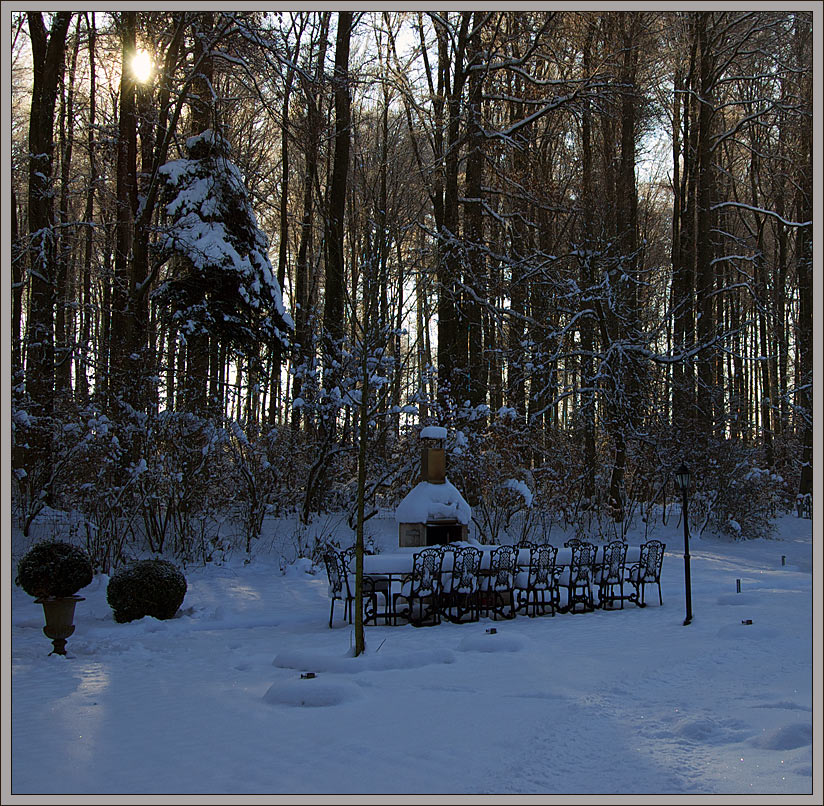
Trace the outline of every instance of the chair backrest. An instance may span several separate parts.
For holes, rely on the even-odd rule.
[[[651,540],[642,544],[640,548],[639,571],[640,579],[648,581],[659,581],[665,548],[665,544],[658,540]]]
[[[352,546],[340,551],[340,555],[343,561],[345,568],[349,571],[353,570],[352,563],[355,558],[357,550],[355,546]]]
[[[443,547],[432,546],[423,549],[413,555],[413,566],[411,582],[411,591],[418,596],[425,596],[434,594],[439,592],[441,588],[441,574],[444,551]]]
[[[508,590],[513,588],[517,566],[517,550],[512,546],[504,545],[492,550],[490,554],[490,567],[489,571],[490,581],[490,587],[495,590]]]
[[[451,575],[451,591],[462,593],[473,593],[479,588],[479,573],[482,556],[482,551],[474,547],[469,546],[452,549],[454,557]]]
[[[570,564],[570,582],[574,583],[579,582],[584,582],[592,578],[596,557],[597,547],[593,544],[575,539],[567,542],[569,542],[572,553]]]
[[[531,588],[550,588],[552,584],[558,548],[547,543],[533,546],[530,550],[530,557],[528,583]]]
[[[346,592],[348,592],[348,580],[344,563],[342,556],[336,550],[330,549],[324,555],[324,560],[328,578],[330,596],[337,597],[341,597],[344,593],[344,586],[346,586]]]
[[[584,541],[578,538],[574,538],[567,540],[564,544],[564,548],[573,548],[579,545]]]
[[[609,542],[602,550],[602,565],[601,576],[602,580],[612,580],[619,581],[622,577],[625,564],[628,545],[621,541],[617,540]]]
[[[534,542],[524,539],[518,541],[515,545],[515,549],[522,549],[531,550],[537,546]]]

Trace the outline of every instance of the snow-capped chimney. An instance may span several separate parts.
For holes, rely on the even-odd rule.
[[[444,444],[447,436],[445,428],[436,426],[426,426],[420,433],[422,444],[422,455],[420,480],[436,484],[444,484],[446,479],[445,468],[445,453]]]

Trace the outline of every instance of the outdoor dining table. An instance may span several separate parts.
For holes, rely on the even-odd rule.
[[[395,622],[394,601],[393,592],[397,593],[401,587],[411,576],[413,568],[413,556],[425,547],[400,547],[395,551],[363,556],[363,572],[368,592],[385,598],[384,610],[379,610],[375,601],[374,612],[368,612],[365,617],[365,623],[376,623],[380,617],[386,623]],[[442,568],[442,577],[451,573],[454,554],[450,549],[469,546],[479,549],[482,553],[480,569],[481,574],[490,567],[491,552],[500,546],[459,541],[445,545]],[[572,561],[572,548],[559,547],[556,557],[556,570],[560,572]],[[529,548],[519,548],[517,557],[518,571],[527,571],[529,567],[530,553]],[[626,558],[627,567],[640,559],[640,546],[629,546]]]

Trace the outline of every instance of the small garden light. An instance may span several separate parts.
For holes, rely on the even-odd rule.
[[[683,623],[684,627],[692,622],[691,594],[690,565],[688,519],[688,495],[691,477],[690,470],[683,462],[675,472],[676,482],[682,493],[682,510],[684,529],[684,555],[685,573],[686,617]]]

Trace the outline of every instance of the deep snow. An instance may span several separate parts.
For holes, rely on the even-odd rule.
[[[820,690],[813,699],[813,647],[820,678],[820,589],[813,590],[812,522],[787,515],[779,519],[776,539],[731,542],[709,536],[691,538],[693,623],[685,628],[683,541],[677,511],[666,527],[659,525],[648,534],[668,543],[663,572],[664,607],[627,605],[623,610],[419,628],[408,626],[366,628],[367,654],[351,658],[352,631],[337,605],[331,631],[325,571],[302,559],[280,570],[294,524],[269,523],[249,565],[240,556],[207,567],[187,566],[188,593],[176,619],[115,624],[105,597],[107,578],[99,574],[81,594],[67,657],[49,656],[51,645],[42,633],[43,611],[20,588],[12,587],[4,632],[11,637],[4,673],[11,683],[3,716],[12,742],[4,742],[4,794],[21,795],[48,795],[50,804],[69,794],[271,794],[416,793],[568,796],[629,794],[732,795],[809,795],[791,802],[820,803]],[[392,516],[367,523],[372,540],[385,551],[398,544]],[[14,533],[14,565],[28,544]],[[347,543],[351,534],[340,526],[335,534]],[[637,546],[644,534],[635,530],[628,541]],[[550,541],[561,546],[565,537],[554,530]]]

